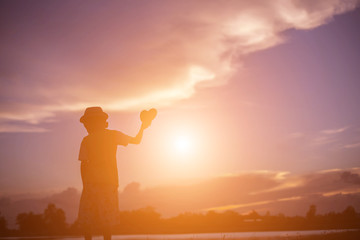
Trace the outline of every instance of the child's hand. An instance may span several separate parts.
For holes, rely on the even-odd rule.
[[[157,113],[157,110],[153,108],[148,111],[147,110],[143,110],[140,114],[140,118],[142,122],[142,128],[144,129],[148,128],[151,124],[152,120],[156,117]]]
[[[151,125],[151,121],[145,121],[141,123],[143,124],[142,125],[141,128],[145,129],[149,127]]]

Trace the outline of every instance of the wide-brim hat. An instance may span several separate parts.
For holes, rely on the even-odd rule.
[[[88,120],[91,119],[100,119],[107,120],[108,118],[108,114],[103,111],[101,107],[87,107],[85,111],[83,116],[80,118],[80,122],[83,123]]]

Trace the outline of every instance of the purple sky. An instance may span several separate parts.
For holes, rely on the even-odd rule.
[[[81,138],[87,134],[79,121],[85,106],[100,105],[110,114],[109,127],[134,135],[140,124],[138,114],[144,108],[157,107],[160,115],[145,134],[142,145],[119,149],[120,188],[133,181],[149,186],[192,179],[263,170],[278,172],[301,173],[335,168],[346,169],[360,167],[360,81],[360,10],[356,7],[357,1],[310,1],[292,1],[293,5],[280,2],[252,1],[238,3],[230,1],[218,11],[220,1],[171,3],[164,1],[85,2],[81,1],[7,1],[1,3],[0,80],[0,194],[48,191],[81,186],[77,156]],[[184,134],[191,140],[194,148],[188,155],[180,156],[168,144],[179,134]]]

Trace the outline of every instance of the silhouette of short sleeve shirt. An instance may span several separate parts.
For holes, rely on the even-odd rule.
[[[118,174],[116,157],[117,147],[118,145],[127,146],[129,142],[131,137],[119,131],[113,130],[104,129],[104,130],[89,134],[89,135],[83,138],[80,149],[79,154],[79,159],[81,162],[81,171],[82,179],[84,184],[97,184],[114,185],[118,186]]]

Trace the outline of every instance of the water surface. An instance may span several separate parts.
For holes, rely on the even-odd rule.
[[[125,239],[134,240],[183,240],[210,239],[208,240],[217,239],[221,240],[232,239],[254,238],[277,237],[290,237],[299,236],[316,235],[349,231],[353,230],[309,230],[307,231],[279,231],[257,232],[242,232],[220,233],[207,233],[185,234],[154,234],[144,235],[146,234],[138,235],[113,235],[112,240],[127,240]],[[7,239],[11,240],[22,239],[22,240],[26,239],[33,240],[37,239],[42,240],[79,240],[84,238],[82,237],[19,237],[9,237],[7,238],[0,238],[1,239]],[[101,240],[104,238],[101,236],[95,236],[92,240]]]

